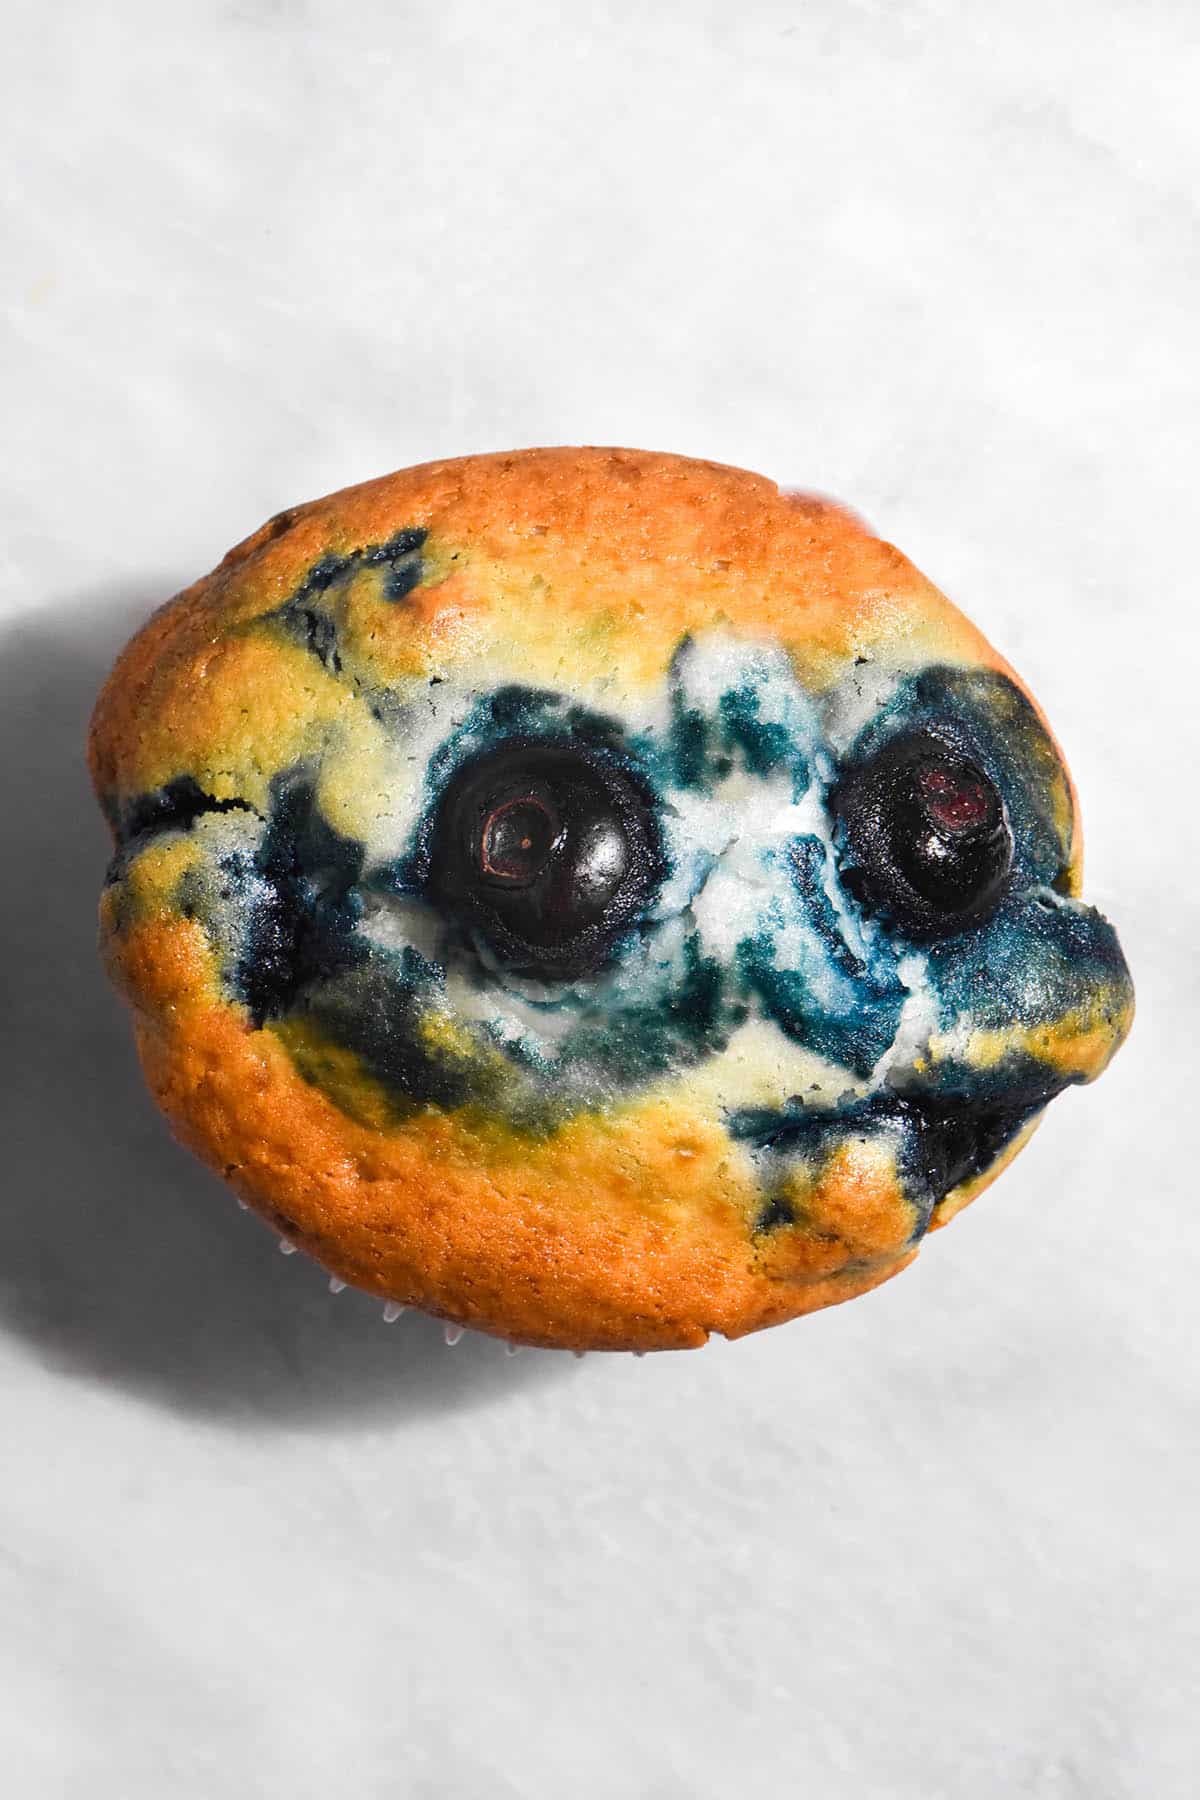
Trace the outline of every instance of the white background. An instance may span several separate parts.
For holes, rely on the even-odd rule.
[[[683,1800],[746,1794],[837,1800],[1171,1800],[1196,1793],[1199,1211],[1194,1168],[1197,1010],[1197,589],[1200,29],[1192,0],[579,4],[563,1],[7,3],[0,117],[5,229],[0,664],[0,1406],[0,1767],[13,1800],[210,1800],[216,1795]],[[139,1085],[124,1021],[94,966],[92,916],[106,851],[81,770],[85,714],[110,657],[136,619],[283,505],[418,459],[561,441],[633,444],[712,456],[846,497],[975,616],[1042,698],[1075,766],[1089,832],[1089,891],[1121,926],[1142,1004],[1133,1039],[1099,1087],[1065,1096],[1016,1168],[897,1281],[865,1300],[743,1343],[658,1358],[517,1356],[475,1337],[448,1351],[433,1325],[327,1289],[170,1142]]]

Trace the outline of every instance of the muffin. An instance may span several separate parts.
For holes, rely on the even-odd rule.
[[[146,1080],[177,1134],[285,1237],[343,1282],[516,1342],[581,1349],[664,1349],[738,1336],[862,1293],[888,1278],[1013,1159],[1061,1088],[1098,1076],[1129,1029],[1133,988],[1112,927],[1080,899],[1081,841],[1073,786],[1043,716],[1012,670],[950,602],[852,513],[733,467],[631,450],[558,448],[432,462],[280,514],[151,618],[118,659],[91,722],[90,770],[117,847],[100,904],[103,956],[131,1010]]]

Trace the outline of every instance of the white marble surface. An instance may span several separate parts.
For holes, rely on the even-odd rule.
[[[0,724],[3,1189],[0,1214],[0,1762],[13,1799],[209,1800],[215,1795],[684,1800],[748,1793],[844,1800],[1180,1800],[1197,1792],[1197,1199],[1192,1150],[1197,1009],[1196,424],[1200,411],[1196,8],[1186,0],[601,4],[288,0],[8,3],[0,112],[5,215]],[[80,739],[92,691],[129,625],[278,506],[439,453],[560,441],[624,442],[710,454],[849,498],[976,616],[1043,697],[1077,770],[1090,834],[1090,890],[1119,920],[1141,993],[1136,1035],[1100,1087],[1065,1097],[1017,1168],[896,1282],[864,1301],[739,1345],[656,1359],[516,1357],[327,1291],[170,1143],[140,1088],[124,1024],[93,963],[91,908],[106,851],[81,774]]]

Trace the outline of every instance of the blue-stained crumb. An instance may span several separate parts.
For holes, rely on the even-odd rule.
[[[975,1029],[1001,1031],[1017,1026],[1036,1039],[1039,1026],[1049,1034],[1057,1022],[1070,1016],[1106,1018],[1115,1024],[1127,1009],[1132,991],[1128,971],[1113,927],[1095,910],[1044,890],[1040,893],[1010,894],[992,917],[968,932],[930,945],[927,955],[928,978],[937,1002],[939,1028],[948,1032],[961,1016],[969,1016]],[[936,1078],[940,1091],[961,1093],[1035,1091],[1050,1078],[1047,1063],[1028,1048],[1018,1055],[1014,1052],[990,1073],[948,1057],[940,1058]]]
[[[253,811],[248,802],[239,798],[217,798],[205,792],[192,776],[180,776],[161,788],[134,798],[117,815],[118,843],[125,848],[139,838],[164,832],[188,830],[199,817],[209,814],[239,811]]]
[[[526,730],[548,712],[560,711],[565,705],[564,697],[551,690],[536,689],[513,683],[498,688],[480,700],[475,716],[476,729],[483,728],[485,723],[497,734],[508,735]]]
[[[286,1014],[304,987],[356,966],[366,958],[368,948],[355,932],[364,907],[358,887],[365,853],[362,844],[337,834],[319,813],[311,774],[298,768],[274,779],[266,828],[253,859],[253,876],[271,898],[254,909],[233,977],[235,989],[257,1023]]]
[[[805,900],[808,920],[822,943],[832,963],[851,981],[861,981],[868,977],[867,965],[847,943],[842,933],[835,909],[824,884],[827,848],[819,839],[807,834],[793,840],[789,850],[793,877]]]
[[[226,980],[257,1023],[301,1017],[329,1042],[353,1052],[402,1113],[413,1106],[480,1107],[532,1131],[721,1053],[742,1023],[756,1017],[779,1028],[781,1053],[796,1044],[865,1082],[895,1042],[910,988],[900,969],[913,947],[885,928],[867,929],[839,877],[836,839],[790,829],[839,773],[812,702],[774,648],[707,646],[687,639],[672,660],[666,718],[629,732],[618,718],[548,689],[511,683],[474,698],[429,758],[407,841],[390,862],[367,866],[366,845],[338,833],[320,813],[312,765],[277,774],[262,823],[246,802],[209,797],[190,776],[130,802],[116,819],[123,866],[157,833],[191,830],[204,814],[243,810],[253,816],[243,842],[212,830]],[[1003,675],[936,668],[906,678],[845,754],[848,765],[871,756],[894,734],[926,727],[992,775],[1015,840],[1011,886],[990,918],[923,946],[928,1028],[1025,1029],[1033,1039],[984,1072],[947,1052],[921,1073],[887,1064],[889,1086],[848,1103],[733,1110],[728,1128],[756,1160],[764,1198],[756,1229],[767,1234],[804,1222],[786,1187],[798,1164],[816,1173],[838,1145],[856,1134],[889,1141],[920,1232],[945,1191],[986,1167],[1065,1080],[1037,1050],[1037,1029],[1106,1006],[1115,1020],[1129,1000],[1128,976],[1111,926],[1060,893],[1069,850],[1069,790],[1052,744],[1028,700]],[[662,861],[643,915],[621,925],[597,974],[527,996],[462,920],[436,916],[429,899],[433,831],[441,800],[465,763],[505,743],[571,745],[618,770],[644,800]],[[359,566],[384,568],[387,597],[400,600],[420,580],[423,532],[414,528],[348,556],[322,558],[274,618],[333,674],[341,673],[336,598]],[[448,1050],[424,1028],[431,1010],[446,1011],[450,969],[481,1001]],[[369,909],[423,915],[427,955],[362,928]],[[690,823],[731,777],[727,814],[707,840],[688,843]],[[406,696],[360,691],[387,731],[404,734]],[[211,889],[181,888],[181,905],[215,917]],[[724,865],[722,844],[761,827],[738,857]]]
[[[362,567],[384,569],[384,591],[388,600],[398,600],[419,584],[422,577],[420,553],[429,533],[423,528],[411,527],[402,529],[383,542],[366,546],[343,555],[329,554],[311,566],[300,586],[285,605],[301,608],[328,592]]]
[[[948,1104],[931,1095],[884,1092],[864,1099],[848,1101],[828,1111],[806,1110],[799,1099],[788,1108],[735,1110],[726,1120],[730,1135],[758,1153],[767,1202],[755,1225],[760,1234],[802,1221],[801,1212],[784,1191],[790,1169],[800,1162],[815,1177],[836,1149],[857,1137],[865,1143],[883,1138],[894,1146],[896,1168],[904,1195],[914,1210],[913,1242],[925,1233],[935,1205],[954,1188],[986,1170],[1045,1103],[1045,1096],[1038,1100],[977,1098]]]
[[[740,754],[744,766],[751,775],[765,778],[792,764],[798,748],[783,722],[765,722],[760,718],[761,702],[759,693],[752,686],[743,686],[720,696],[719,716],[724,742]]]
[[[716,651],[689,636],[683,639],[673,655],[668,677],[670,714],[665,743],[656,746],[656,758],[675,786],[686,792],[710,791],[738,767],[760,781],[784,773],[791,775],[794,794],[801,794],[811,775],[810,755],[816,744],[817,720],[812,704],[795,681],[784,655],[775,648],[721,645]],[[720,656],[729,663],[729,683],[711,708],[702,699],[712,681],[707,659]],[[771,717],[764,714],[764,704],[769,701]]]
[[[320,610],[314,605],[301,606],[292,602],[286,609],[284,616],[289,626],[302,644],[331,674],[340,675],[342,671],[342,660],[338,645],[338,630],[336,622],[331,614]]]
[[[719,1052],[748,1011],[739,997],[737,980],[713,957],[705,954],[698,933],[692,932],[684,939],[680,956],[668,974],[627,985],[601,1009],[589,1010],[565,1036],[559,1048],[560,1061],[567,1067],[590,1070],[605,1084],[625,1088],[643,1085],[672,1069],[690,1066],[703,1056]]]
[[[750,990],[759,998],[764,1011],[790,1039],[861,1078],[867,1077],[894,1038],[907,993],[893,970],[890,978],[870,974],[864,969],[858,977],[831,970],[829,964],[812,952],[806,959],[780,967],[777,937],[766,927],[754,937],[741,940],[737,948],[737,963]]]
[[[874,940],[867,960],[848,944],[826,885],[828,846],[808,833],[790,841],[788,857],[765,859],[775,876],[758,930],[738,943],[735,958],[744,980],[764,1011],[788,1037],[858,1077],[867,1077],[894,1039],[908,991],[899,976],[897,960],[891,948]]]
[[[630,756],[626,731],[618,718],[572,702],[554,691],[511,682],[479,697],[462,723],[439,748],[430,764],[434,782],[474,753],[504,741],[569,740],[628,761]]]
[[[137,796],[122,807],[112,800],[106,810],[117,841],[116,850],[106,872],[106,885],[111,886],[121,880],[130,861],[150,839],[166,833],[190,831],[198,819],[209,815],[240,812],[254,813],[250,803],[238,797],[218,798],[205,792],[192,776],[181,776],[153,791]]]
[[[340,975],[315,980],[299,1000],[296,1012],[332,1042],[356,1054],[368,1074],[388,1091],[398,1113],[429,1104],[450,1108],[488,1101],[495,1086],[491,1063],[447,1056],[422,1034],[423,1013],[440,975],[411,950],[357,961]]]
[[[765,1236],[782,1228],[792,1226],[798,1222],[797,1206],[780,1190],[776,1189],[769,1194],[754,1223],[754,1235]]]
[[[677,785],[686,790],[700,790],[707,785],[713,773],[709,751],[711,733],[708,720],[697,710],[677,706],[673,707],[669,745]],[[731,766],[730,759],[726,758],[726,767]]]
[[[425,578],[421,550],[428,536],[427,530],[414,527],[401,530],[387,540],[343,555],[329,554],[314,563],[295,592],[267,618],[277,620],[293,639],[314,655],[329,672],[340,676],[343,667],[338,642],[338,623],[333,602],[350,579],[363,567],[383,570],[382,595],[388,602],[400,602]]]
[[[411,528],[398,532],[385,544],[368,549],[363,556],[365,566],[381,566],[384,570],[383,594],[386,600],[394,603],[404,598],[420,584],[424,577],[424,567],[419,553],[427,538],[427,531],[421,528]]]

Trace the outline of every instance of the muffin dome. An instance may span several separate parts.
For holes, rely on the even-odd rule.
[[[1056,1092],[1100,1073],[1129,1026],[1133,990],[1111,926],[1080,900],[1080,839],[1071,783],[1046,724],[1012,671],[946,598],[850,513],[740,470],[623,449],[560,449],[466,458],[414,468],[279,515],[151,619],[118,660],[92,721],[91,771],[117,847],[100,908],[105,957],[133,1013],[145,1076],[179,1136],[292,1241],[347,1283],[517,1341],[576,1348],[666,1348],[744,1333],[864,1292],[894,1273],[1013,1157]]]

